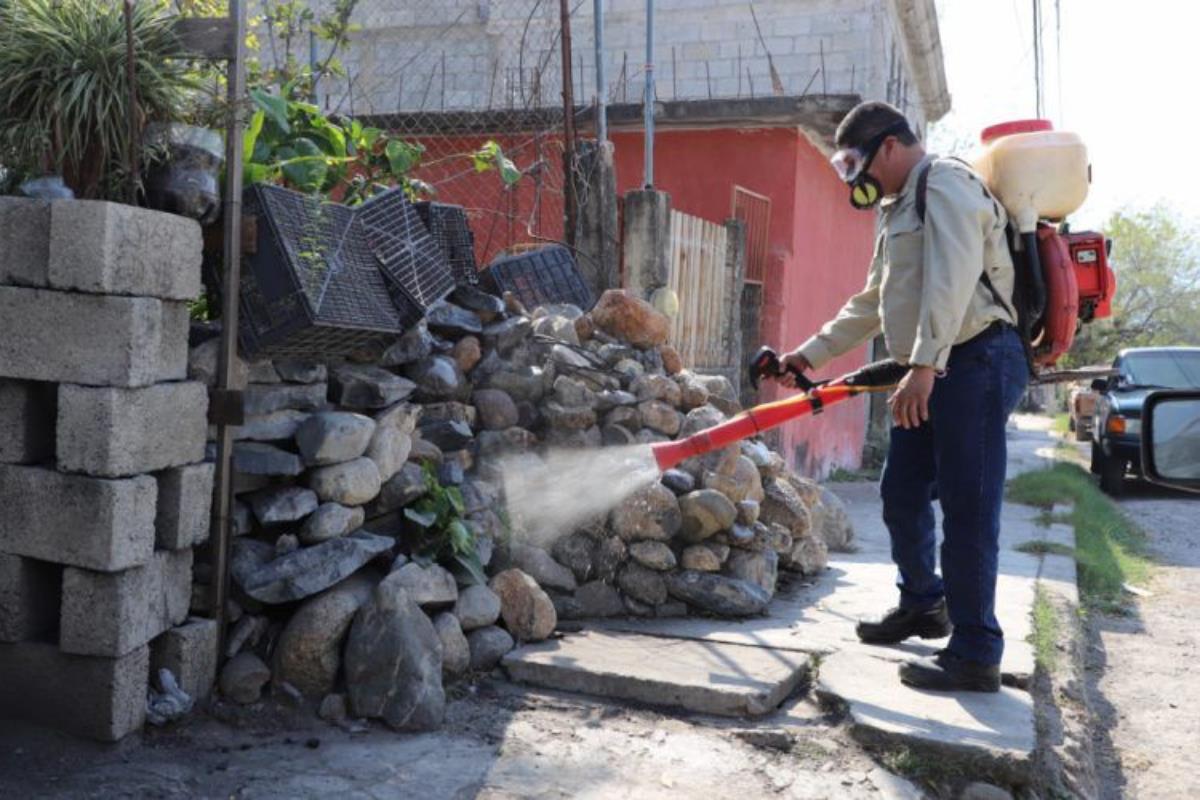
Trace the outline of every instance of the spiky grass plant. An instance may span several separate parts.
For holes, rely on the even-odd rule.
[[[0,161],[28,175],[59,173],[80,198],[115,198],[122,195],[130,135],[128,114],[131,97],[127,75],[126,27],[122,0],[0,0]],[[162,0],[138,0],[133,11],[134,54],[138,148],[141,153],[140,128],[149,122],[178,120],[193,85]]]

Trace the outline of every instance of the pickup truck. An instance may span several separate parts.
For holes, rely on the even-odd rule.
[[[1102,490],[1115,497],[1122,493],[1126,474],[1141,475],[1141,426],[1143,403],[1152,391],[1168,389],[1200,389],[1200,347],[1147,347],[1122,350],[1114,360],[1113,366],[1119,373],[1113,377],[1094,380],[1091,386],[1097,395],[1092,440],[1091,471],[1099,477]]]
[[[1078,386],[1071,390],[1068,401],[1068,430],[1073,434],[1076,441],[1085,442],[1092,440],[1097,397],[1096,393],[1092,389]]]

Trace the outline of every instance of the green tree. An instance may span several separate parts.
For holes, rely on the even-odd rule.
[[[1069,360],[1072,365],[1107,364],[1119,350],[1128,346],[1200,345],[1200,250],[1197,232],[1192,223],[1167,206],[1161,204],[1145,210],[1114,212],[1102,229],[1113,240],[1112,261],[1118,282],[1112,317],[1083,326],[1076,338]]]

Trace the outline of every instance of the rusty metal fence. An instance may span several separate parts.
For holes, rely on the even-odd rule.
[[[320,89],[320,105],[329,111],[349,115],[388,130],[424,147],[423,160],[412,176],[432,186],[436,200],[465,207],[475,236],[477,258],[482,266],[499,254],[542,243],[565,240],[566,193],[571,189],[565,169],[563,35],[560,0],[361,0],[353,15],[358,28],[341,59],[346,69],[346,79],[326,82]],[[472,154],[489,141],[495,141],[523,174],[515,185],[507,186],[496,171],[477,172]],[[574,34],[578,59],[591,59],[591,18]],[[570,10],[573,18],[583,3],[572,0]]]

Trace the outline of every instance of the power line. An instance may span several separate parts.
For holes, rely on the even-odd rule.
[[[1055,0],[1056,53],[1057,108],[1058,119],[1058,123],[1061,127],[1064,122],[1062,80],[1062,55],[1061,0]]]

